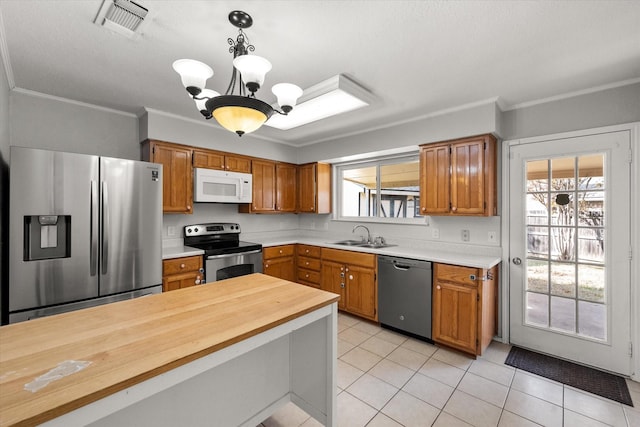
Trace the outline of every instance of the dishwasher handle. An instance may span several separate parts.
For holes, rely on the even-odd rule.
[[[410,269],[412,267],[408,265],[399,264],[394,262],[393,265],[393,267],[397,270],[406,271]]]

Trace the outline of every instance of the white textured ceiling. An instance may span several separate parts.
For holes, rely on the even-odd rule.
[[[262,136],[297,146],[307,144],[497,97],[505,105],[510,106],[640,78],[640,1],[334,1],[324,0],[284,1],[175,1],[135,0],[151,11],[143,35],[131,41],[92,23],[103,0],[0,0],[9,61],[16,87],[134,113],[145,107],[201,121],[201,117],[170,66],[176,58],[195,58],[208,64],[216,71],[206,87],[222,92],[226,89],[232,68],[227,39],[237,34],[226,18],[230,10],[241,9],[252,15],[255,24],[246,31],[258,54],[267,58],[274,64],[258,97],[270,103],[275,101],[269,87],[282,80],[307,87],[342,72],[368,89],[378,98],[372,106],[288,131],[263,127],[256,132]]]

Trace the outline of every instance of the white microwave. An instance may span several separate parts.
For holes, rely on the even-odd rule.
[[[252,203],[252,175],[250,174],[225,171],[201,168],[194,168],[194,202],[240,203]]]

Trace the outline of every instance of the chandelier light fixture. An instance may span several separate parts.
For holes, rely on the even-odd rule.
[[[195,102],[202,115],[207,119],[214,117],[222,127],[241,136],[259,129],[274,113],[286,115],[290,112],[303,92],[300,87],[289,83],[280,83],[273,86],[272,91],[276,97],[281,110],[274,109],[271,105],[257,98],[255,94],[264,83],[266,73],[273,67],[267,59],[249,53],[256,49],[250,44],[243,30],[252,26],[253,21],[250,15],[245,12],[236,10],[229,13],[229,22],[239,29],[237,39],[228,38],[229,52],[233,54],[233,69],[230,82],[224,95],[210,89],[205,89],[206,80],[213,75],[213,70],[202,62],[190,59],[181,59],[173,62],[173,68],[181,77],[182,83]]]

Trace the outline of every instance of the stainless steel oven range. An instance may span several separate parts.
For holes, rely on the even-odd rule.
[[[206,283],[222,280],[233,277],[262,272],[262,244],[239,241],[239,236],[241,231],[238,223],[206,223],[184,226],[184,245],[204,250],[205,279]]]

